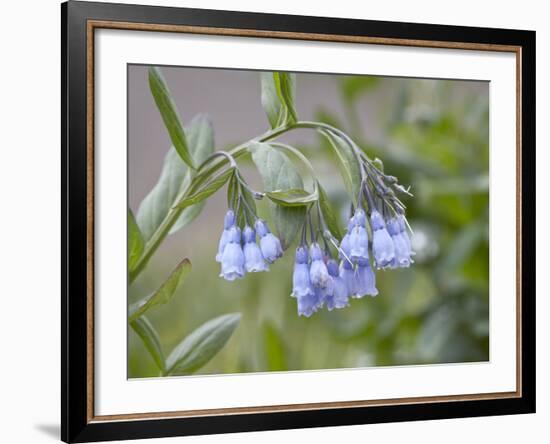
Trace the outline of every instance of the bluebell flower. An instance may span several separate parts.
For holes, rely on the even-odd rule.
[[[245,268],[247,272],[257,272],[268,271],[269,269],[264,259],[260,249],[256,242],[256,234],[254,229],[247,225],[243,231],[243,238],[244,244],[243,249],[245,260]]]
[[[361,208],[357,208],[354,214],[353,219],[354,225],[357,226],[365,227],[366,225],[366,216],[364,210]]]
[[[332,294],[332,281],[330,281],[325,288],[317,287],[313,286],[315,296],[314,303],[315,303],[314,307],[315,311],[316,311],[320,309],[324,306],[326,300],[329,295],[329,293]]]
[[[295,261],[293,275],[293,285],[292,296],[298,298],[313,296],[314,292],[310,280],[307,248],[303,246],[299,246],[296,251]]]
[[[350,259],[351,249],[350,239],[350,235],[354,227],[354,219],[352,216],[348,222],[348,226],[347,231],[340,243],[339,258],[343,260]]]
[[[335,308],[338,309],[348,306],[348,290],[343,278],[339,274],[339,268],[337,263],[332,259],[330,259],[327,264],[328,272],[332,279],[332,283],[329,291],[326,292],[325,299],[326,305],[329,312]]]
[[[221,260],[221,271],[220,276],[229,281],[244,277],[245,273],[245,257],[241,245],[241,233],[239,227],[233,225],[229,230],[228,242],[224,248]]]
[[[373,233],[373,253],[377,268],[385,268],[390,266],[395,256],[395,248],[392,239],[387,230],[383,217],[378,211],[374,210],[371,215],[371,225]]]
[[[311,282],[314,287],[319,287],[325,289],[329,283],[330,279],[326,265],[324,261],[323,254],[320,247],[318,243],[313,243],[310,248],[311,263],[310,268],[310,278]]]
[[[313,294],[301,297],[297,299],[297,306],[298,314],[301,316],[309,317],[318,310],[318,299],[314,292]]]
[[[390,235],[394,244],[395,256],[391,263],[391,268],[404,268],[409,267],[411,262],[409,248],[405,238],[402,234],[407,234],[401,232],[399,221],[395,218],[393,218],[388,221],[387,228]]]
[[[368,261],[359,263],[357,268],[355,272],[355,285],[356,283],[355,292],[351,297],[360,298],[366,295],[375,296],[379,293],[376,287],[375,275]]]
[[[220,238],[218,246],[218,251],[215,258],[217,262],[221,262],[224,249],[229,240],[230,233],[229,230],[235,223],[235,215],[233,210],[229,209],[226,213],[224,220],[224,229]]]
[[[343,281],[346,286],[348,296],[355,294],[356,290],[356,279],[354,267],[350,262],[345,259],[341,261],[340,266],[339,274]]]
[[[365,227],[360,225],[356,225],[353,229],[351,233],[349,238],[350,248],[350,257],[353,262],[356,262],[360,260],[367,260],[367,262],[369,258],[368,247],[368,235]]]
[[[282,256],[283,252],[280,241],[276,236],[271,233],[266,223],[262,220],[258,219],[255,224],[256,229],[257,233],[260,238],[260,246],[261,252],[264,258],[268,263],[272,263],[276,260]]]
[[[407,249],[407,253],[409,257],[414,256],[415,252],[412,251],[412,247],[410,238],[407,231],[405,223],[405,217],[404,215],[400,215],[397,220],[398,220],[399,227],[401,234],[401,236]],[[411,258],[410,261],[412,263],[414,262]]]

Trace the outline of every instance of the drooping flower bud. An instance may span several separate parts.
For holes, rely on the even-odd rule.
[[[243,234],[243,238],[244,244],[243,249],[245,260],[245,268],[247,272],[257,272],[268,271],[269,269],[264,259],[260,249],[256,242],[256,234],[254,229],[247,225],[244,229]]]
[[[220,238],[218,246],[218,251],[215,258],[217,262],[221,262],[224,249],[228,242],[230,234],[229,231],[232,226],[235,225],[235,215],[233,210],[229,209],[226,213],[224,220],[224,229]]]
[[[369,258],[368,247],[368,235],[365,227],[356,224],[351,233],[349,238],[350,248],[350,257],[353,262],[356,263],[361,260],[366,260],[367,262]]]
[[[366,295],[375,296],[378,294],[378,290],[376,288],[375,275],[368,261],[359,263],[356,272],[356,281],[355,294],[351,297],[360,298]]]
[[[293,275],[293,285],[292,296],[298,298],[312,296],[314,293],[311,283],[309,273],[309,269],[307,248],[303,246],[299,246],[296,251],[295,261]]]
[[[347,232],[342,239],[340,243],[340,250],[338,254],[340,259],[345,260],[351,260],[350,256],[351,252],[350,235],[355,225],[354,221],[354,217],[351,217],[348,222]]]
[[[241,244],[241,234],[240,229],[236,226],[234,226],[229,229],[228,241],[223,251],[221,259],[221,271],[220,276],[229,281],[244,277],[245,273],[244,265],[245,263],[245,259]]]
[[[364,228],[366,225],[366,216],[364,210],[361,208],[357,208],[354,214],[353,220],[355,225],[360,226]]]
[[[390,265],[392,269],[393,268],[404,268],[409,267],[410,263],[411,263],[409,249],[407,242],[403,234],[407,234],[402,232],[398,220],[395,218],[393,218],[388,221],[387,228],[390,235],[394,244],[395,256]]]
[[[332,259],[330,259],[327,264],[327,268],[332,280],[332,284],[330,294],[328,292],[325,299],[327,309],[330,311],[348,306],[348,292],[347,287],[343,279],[339,274],[339,268],[337,262]]]
[[[341,261],[340,266],[339,274],[343,281],[346,286],[348,296],[355,294],[356,283],[356,279],[354,266],[345,259]]]
[[[262,254],[264,258],[268,263],[272,263],[276,260],[282,256],[283,252],[280,241],[276,236],[271,233],[266,223],[262,220],[258,219],[255,224],[256,229],[257,233],[260,238],[260,247]]]
[[[373,233],[373,253],[377,268],[387,268],[391,263],[395,256],[395,251],[393,241],[386,228],[386,225],[382,216],[378,211],[374,210],[371,215],[371,225]]]
[[[318,299],[314,292],[312,293],[297,299],[297,308],[299,316],[309,317],[313,314],[318,310]]]
[[[323,254],[320,247],[318,243],[313,243],[310,248],[311,263],[310,268],[310,276],[311,282],[314,287],[319,287],[324,289],[328,286],[330,279],[326,265],[324,262]]]
[[[415,253],[412,249],[411,241],[408,233],[406,228],[405,217],[404,215],[400,215],[398,218],[398,222],[401,235],[402,238],[405,245],[406,245],[407,253],[409,257],[410,263],[414,262],[411,257],[415,255]]]

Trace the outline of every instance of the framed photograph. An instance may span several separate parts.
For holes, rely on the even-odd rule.
[[[62,5],[62,254],[62,440],[81,442],[527,413],[535,412],[535,32],[525,31],[69,1]]]

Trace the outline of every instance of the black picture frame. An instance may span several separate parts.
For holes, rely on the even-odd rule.
[[[62,102],[62,276],[62,332],[61,437],[64,442],[82,442],[300,428],[528,413],[535,411],[535,31],[529,31],[313,17],[70,1],[61,5]],[[518,290],[521,294],[519,342],[521,353],[520,396],[495,399],[476,399],[348,407],[339,407],[308,410],[240,413],[225,415],[96,421],[90,414],[89,380],[90,366],[88,358],[90,337],[93,333],[93,323],[90,319],[88,293],[90,288],[89,257],[90,192],[88,145],[90,141],[87,80],[89,75],[87,44],[90,20],[248,30],[340,36],[349,36],[431,42],[454,44],[508,45],[520,48],[521,62],[519,74],[521,78],[520,102],[521,112],[519,173],[521,178],[519,198],[521,223],[519,267],[521,274]]]

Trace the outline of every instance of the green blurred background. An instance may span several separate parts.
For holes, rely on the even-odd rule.
[[[256,372],[483,361],[489,360],[489,247],[488,243],[489,193],[489,84],[485,82],[391,78],[313,74],[297,74],[297,106],[300,119],[324,121],[345,130],[373,157],[380,157],[387,173],[397,176],[401,184],[410,185],[414,198],[405,197],[408,219],[414,231],[415,264],[410,269],[377,271],[378,297],[352,300],[350,307],[330,312],[323,310],[308,319],[297,316],[295,300],[290,297],[294,245],[267,273],[249,274],[243,280],[228,282],[218,277],[219,265],[214,259],[227,205],[224,189],[209,199],[201,215],[190,225],[165,240],[148,267],[131,288],[130,303],[154,290],[184,256],[190,258],[194,269],[170,303],[150,311],[147,315],[158,331],[166,353],[200,324],[220,314],[242,312],[242,322],[221,352],[197,373],[202,374]],[[162,68],[185,123],[196,113],[210,114],[216,134],[216,149],[227,149],[266,131],[268,124],[261,107],[259,73],[250,71],[186,68]],[[147,86],[147,66],[129,66],[129,148],[129,204],[134,212],[156,181],[170,143]],[[336,208],[340,207],[343,227],[349,202],[331,152],[323,140],[311,131],[299,130],[281,139],[305,151]],[[158,370],[139,338],[129,328],[128,377],[157,376]],[[246,179],[259,190],[262,183],[248,158],[241,162]],[[261,213],[269,220],[267,206],[258,205]]]

